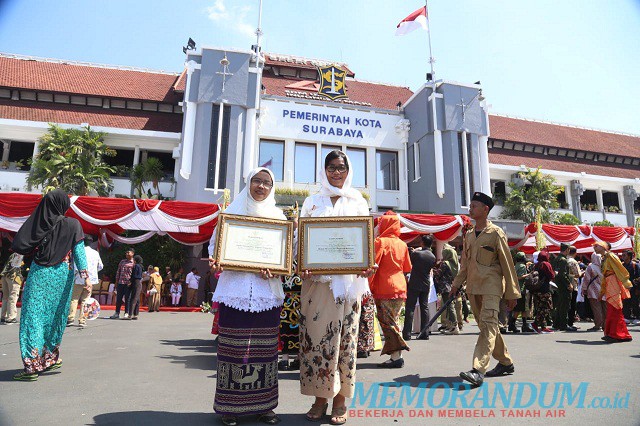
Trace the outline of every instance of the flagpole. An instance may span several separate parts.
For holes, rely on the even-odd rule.
[[[429,56],[429,60],[432,77],[432,81],[436,82],[435,81],[435,73],[434,66],[435,60],[433,57],[432,53],[432,49],[430,33],[430,26],[431,28],[428,9],[428,0],[425,0],[425,9],[427,20],[427,32],[428,38]]]

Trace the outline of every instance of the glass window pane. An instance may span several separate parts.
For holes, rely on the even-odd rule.
[[[322,145],[321,150],[321,166],[324,167],[324,163],[325,159],[329,152],[330,152],[334,150],[342,150],[341,146]]]
[[[398,175],[398,159],[397,152],[381,151],[376,151],[377,173],[377,189],[392,190],[399,190]]]
[[[308,144],[296,143],[295,148],[295,158],[294,175],[295,173],[294,181],[297,183],[315,183],[316,178],[316,145]]]
[[[350,173],[354,174],[353,175],[352,180],[352,186],[364,188],[366,185],[366,150],[362,149],[348,148],[347,153],[351,163],[351,169]]]
[[[261,140],[260,143],[258,166],[270,169],[273,173],[276,181],[283,181],[284,157],[284,142],[267,140]]]

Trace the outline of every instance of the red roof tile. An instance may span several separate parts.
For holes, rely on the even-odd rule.
[[[182,129],[182,114],[163,113],[144,111],[137,111],[118,109],[105,109],[62,104],[45,104],[41,102],[30,102],[6,100],[2,99],[0,103],[0,118],[41,122],[78,125],[85,123],[93,126],[111,127],[138,130],[148,130],[181,133]]]
[[[490,164],[496,164],[514,166],[524,165],[532,169],[539,167],[543,169],[577,173],[584,172],[591,175],[607,176],[632,179],[636,178],[640,178],[640,169],[636,166],[625,166],[618,164],[605,163],[586,160],[580,160],[568,158],[551,157],[540,154],[527,153],[505,150],[489,149],[489,160]]]
[[[494,139],[528,143],[538,145],[588,151],[632,157],[640,157],[640,136],[633,136],[568,126],[500,116],[490,115],[490,138]]]
[[[181,100],[183,96],[174,93],[173,86],[179,76],[175,74],[139,71],[41,60],[18,59],[4,56],[0,56],[0,87],[19,88],[24,89],[105,97],[146,100],[176,104]]]
[[[347,94],[349,100],[371,104],[372,107],[391,110],[396,110],[396,104],[400,101],[403,105],[414,93],[409,89],[404,87],[373,83],[347,79],[346,84]],[[301,91],[298,89],[289,89],[288,86],[298,83],[304,80],[293,78],[276,77],[268,75],[263,75],[262,83],[266,88],[266,94],[287,97],[286,90]],[[328,98],[326,102],[331,102]]]
[[[310,69],[316,70],[320,66],[326,66],[335,64],[337,66],[347,71],[347,76],[351,77],[355,76],[354,72],[350,70],[346,64],[342,63],[306,58],[302,58],[289,55],[283,55],[272,53],[265,53],[265,66],[278,66],[291,68]]]

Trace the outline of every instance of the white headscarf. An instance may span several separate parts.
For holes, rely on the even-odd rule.
[[[352,187],[353,173],[351,169],[351,163],[347,155],[343,153],[346,165],[348,169],[348,173],[342,188],[338,188],[330,184],[325,172],[325,168],[321,167],[318,173],[318,176],[321,184],[320,195],[331,197],[338,196],[340,197],[334,207],[334,211],[340,215],[350,216],[357,215],[357,208],[360,203],[366,203],[360,191]]]
[[[251,196],[250,189],[250,181],[256,174],[262,171],[268,173],[271,179],[272,183],[275,182],[274,176],[270,169],[259,167],[252,170],[249,174],[247,180],[247,184],[243,190],[236,196],[231,204],[225,209],[224,213],[250,216],[266,218],[287,220],[282,210],[276,207],[275,194],[273,187],[271,188],[268,196],[263,201],[257,201]]]
[[[593,273],[598,276],[602,277],[601,264],[601,256],[598,254],[594,252],[591,256],[591,262],[589,266],[590,266]]]
[[[348,157],[343,152],[345,161],[349,171],[342,188],[338,188],[330,184],[326,175],[325,168],[321,168],[318,174],[319,179],[322,186],[319,193],[321,195],[331,197],[338,196],[340,197],[335,204],[333,210],[333,216],[356,216],[361,215],[361,206],[367,204],[362,195],[358,190],[351,187],[352,177],[351,163]],[[330,284],[335,300],[346,299],[348,302],[361,301],[363,296],[370,293],[368,280],[354,275],[334,275],[332,276],[315,276],[321,280],[331,279],[331,284]]]

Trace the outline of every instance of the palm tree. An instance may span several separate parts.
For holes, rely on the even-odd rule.
[[[520,182],[509,182],[508,185],[511,191],[507,195],[505,200],[504,207],[501,217],[509,219],[522,220],[526,223],[535,222],[539,211],[542,223],[552,223],[555,218],[555,214],[550,210],[560,207],[556,197],[563,190],[556,185],[554,177],[543,173],[538,169],[534,170],[529,169],[519,173]]]
[[[134,166],[131,172],[130,178],[133,186],[135,195],[139,198],[144,197],[144,184],[150,182],[156,193],[156,198],[161,198],[162,196],[159,189],[159,182],[164,176],[163,164],[158,158],[150,157],[147,160]],[[151,197],[151,190],[146,196]]]
[[[89,126],[78,129],[64,129],[55,124],[50,124],[48,132],[39,139],[39,153],[29,161],[32,167],[26,181],[28,190],[41,186],[44,194],[57,187],[76,195],[87,195],[95,193],[101,196],[108,196],[113,188],[111,176],[115,169],[104,161],[104,157],[116,155],[116,151],[108,147],[104,142],[105,133],[92,131]]]

